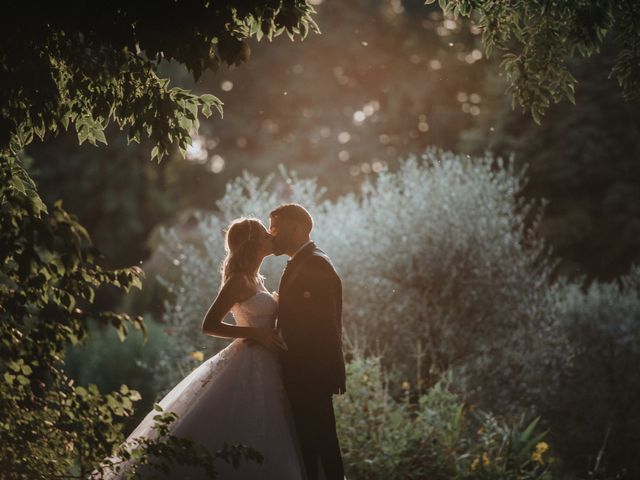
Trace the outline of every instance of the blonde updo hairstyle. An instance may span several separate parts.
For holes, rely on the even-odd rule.
[[[257,285],[262,277],[258,272],[261,262],[256,253],[260,239],[261,230],[264,228],[259,220],[255,218],[240,218],[233,221],[226,230],[225,237],[225,246],[226,256],[223,262],[221,271],[223,284],[235,273],[243,273],[253,283]]]

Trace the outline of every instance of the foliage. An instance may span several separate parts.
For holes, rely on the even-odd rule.
[[[540,403],[540,409],[555,425],[553,436],[563,457],[572,468],[599,463],[603,470],[616,473],[626,469],[628,478],[637,478],[640,472],[637,462],[637,453],[640,443],[637,435],[640,430],[640,415],[635,407],[640,396],[640,379],[637,374],[637,367],[640,362],[640,266],[635,265],[629,274],[609,283],[594,282],[586,288],[574,283],[565,283],[554,295],[560,327],[570,341],[572,362],[563,369],[560,388],[548,391]],[[595,453],[600,450],[601,459],[596,460]]]
[[[87,386],[94,382],[100,391],[118,390],[124,378],[129,388],[138,391],[142,398],[136,405],[135,413],[126,419],[125,432],[129,430],[139,423],[142,419],[153,407],[156,395],[155,384],[153,378],[154,365],[164,357],[163,351],[167,348],[168,342],[166,330],[156,322],[145,316],[146,337],[139,331],[130,332],[124,342],[120,341],[114,329],[99,325],[94,321],[89,323],[87,340],[74,346],[69,346],[65,355],[64,370],[67,375],[75,380],[76,385]]]
[[[157,70],[161,59],[184,64],[197,79],[207,69],[217,70],[221,64],[238,65],[249,57],[248,38],[272,37],[286,32],[291,38],[304,37],[310,29],[317,30],[312,18],[313,9],[305,0],[279,1],[267,3],[258,1],[169,3],[154,5],[152,12],[143,4],[127,5],[107,4],[96,10],[76,10],[73,5],[40,6],[35,12],[32,5],[22,4],[3,15],[0,44],[0,82],[4,86],[0,95],[0,153],[19,152],[36,136],[42,139],[48,134],[54,134],[73,125],[81,142],[106,143],[104,129],[110,121],[120,128],[128,127],[128,140],[139,142],[145,132],[153,144],[152,157],[163,158],[175,142],[183,152],[190,142],[190,131],[198,128],[198,111],[209,117],[212,107],[222,112],[220,100],[211,94],[197,95],[177,87],[169,88],[169,81],[158,77]]]
[[[529,112],[537,123],[551,105],[565,98],[574,103],[574,93],[577,81],[567,66],[568,59],[575,56],[586,57],[599,51],[606,36],[614,35],[617,46],[616,59],[610,74],[616,78],[627,98],[638,99],[640,90],[640,7],[635,0],[616,1],[612,0],[569,2],[540,0],[523,2],[517,1],[473,0],[438,0],[443,10],[456,16],[475,17],[476,23],[483,30],[482,39],[486,54],[498,49],[502,56],[501,65],[507,76],[514,106],[518,103]],[[436,0],[425,0],[429,5]]]
[[[67,210],[74,213],[89,233],[102,254],[101,262],[118,267],[137,264],[146,255],[145,240],[152,228],[158,223],[173,215],[182,205],[175,189],[171,187],[168,172],[176,161],[170,157],[159,165],[149,162],[147,147],[126,144],[125,135],[114,136],[109,147],[89,150],[77,147],[77,139],[67,133],[42,144],[33,144],[27,151],[29,156],[23,160],[30,175],[38,185],[38,190],[44,201],[53,203],[56,199],[62,199]]]
[[[262,463],[263,457],[259,452],[243,445],[229,445],[225,443],[222,449],[212,454],[201,445],[189,439],[174,436],[170,434],[171,426],[178,418],[176,414],[170,411],[164,411],[157,403],[153,409],[160,412],[153,417],[154,422],[152,426],[153,434],[148,437],[138,437],[130,439],[115,449],[113,455],[103,461],[90,475],[91,480],[111,479],[115,474],[127,479],[149,478],[155,472],[165,475],[170,473],[174,476],[178,475],[182,478],[191,478],[197,471],[200,479],[203,469],[205,478],[214,479],[218,477],[214,464],[216,460],[222,460],[237,469],[242,459]]]
[[[62,370],[65,347],[85,339],[89,317],[114,326],[123,340],[129,322],[143,329],[142,320],[92,307],[98,287],[108,286],[126,290],[140,286],[142,272],[137,268],[106,271],[96,263],[97,254],[85,229],[56,202],[49,213],[17,156],[36,137],[43,139],[74,126],[79,142],[106,143],[105,129],[110,122],[127,129],[127,141],[140,142],[144,132],[151,141],[151,158],[161,159],[175,143],[184,155],[192,130],[198,130],[198,113],[209,116],[214,107],[222,113],[220,100],[211,94],[197,95],[178,87],[169,88],[169,81],[157,75],[161,59],[183,63],[195,77],[222,64],[239,64],[248,58],[247,38],[273,37],[285,32],[292,38],[305,37],[309,29],[318,30],[311,17],[313,10],[304,0],[289,2],[207,2],[155,5],[152,14],[144,4],[107,4],[96,10],[80,9],[71,4],[40,5],[18,4],[2,16],[0,44],[0,215],[0,334],[3,346],[0,357],[2,438],[0,461],[2,478],[49,478],[68,474],[75,462],[84,477],[87,467],[103,457],[120,437],[121,426],[115,418],[128,416],[138,394],[124,387],[120,394],[101,395],[97,389],[74,387]],[[160,31],[157,22],[168,20]]]
[[[420,159],[410,159],[396,172],[383,172],[369,189],[364,189],[361,202],[355,207],[327,209],[328,219],[324,228],[348,223],[354,230],[330,248],[345,273],[346,325],[364,338],[384,339],[384,353],[406,365],[417,355],[424,377],[436,378],[444,370],[454,368],[468,395],[489,398],[497,411],[516,407],[514,399],[519,398],[521,406],[529,401],[521,392],[534,393],[535,384],[553,382],[554,359],[543,353],[562,348],[562,337],[557,337],[547,313],[544,289],[554,265],[537,233],[536,205],[518,195],[526,181],[525,172],[516,170],[512,163],[487,156],[475,159],[431,150]]]
[[[637,247],[637,240],[640,236],[640,167],[640,146],[637,141],[640,130],[640,111],[637,104],[625,101],[614,81],[606,78],[613,64],[614,52],[613,45],[605,44],[601,52],[590,58],[571,62],[571,68],[581,85],[576,106],[563,103],[551,107],[542,125],[537,125],[527,116],[511,111],[504,93],[504,81],[495,78],[488,82],[484,102],[490,115],[483,116],[474,130],[464,134],[468,139],[457,146],[464,152],[480,154],[488,149],[496,155],[507,156],[513,154],[517,165],[527,165],[530,179],[523,193],[528,198],[547,198],[550,203],[540,224],[541,233],[560,259],[559,274],[573,278],[585,275],[590,279],[610,280],[627,272],[631,264],[640,262],[640,251]]]
[[[307,205],[315,220],[313,237],[332,258],[344,281],[344,325],[349,336],[362,339],[371,348],[384,339],[384,355],[401,366],[415,365],[415,354],[420,355],[419,367],[427,381],[448,368],[458,368],[460,381],[466,380],[469,393],[480,391],[499,408],[512,407],[514,397],[526,402],[520,391],[534,392],[534,385],[557,382],[557,376],[549,375],[561,356],[548,353],[563,350],[563,337],[553,332],[553,317],[548,316],[548,299],[544,287],[553,266],[535,232],[535,222],[527,228],[527,218],[534,212],[533,205],[517,197],[524,181],[524,172],[516,172],[511,164],[489,157],[474,159],[431,150],[420,159],[405,160],[397,172],[381,172],[375,184],[364,184],[359,196],[349,195],[330,203],[322,200],[323,191],[312,181],[289,176],[287,199]],[[187,242],[178,228],[166,232],[160,249],[180,274],[167,284],[170,296],[163,320],[176,332],[174,353],[167,352],[167,366],[173,371],[163,388],[167,388],[196,364],[177,366],[175,360],[194,350],[218,351],[220,340],[205,341],[198,326],[219,285],[218,269],[223,255],[223,229],[233,217],[250,214],[266,220],[270,209],[282,201],[269,187],[273,176],[262,181],[247,174],[228,186],[226,195],[217,203],[219,214],[202,216]],[[283,259],[267,258],[262,266],[270,288],[276,289]],[[509,388],[503,383],[509,377]]]
[[[347,195],[333,202],[322,200],[324,191],[313,182],[285,173],[286,197],[279,197],[270,186],[275,178],[262,179],[246,174],[229,184],[215,214],[200,214],[187,230],[181,226],[165,230],[158,251],[174,269],[167,272],[168,296],[164,320],[175,335],[165,358],[160,390],[169,388],[208,354],[214,354],[225,341],[203,338],[198,326],[221,283],[218,271],[223,253],[223,230],[231,219],[247,214],[266,220],[270,209],[282,201],[297,201],[307,206],[316,220],[312,236],[331,257],[343,279],[345,335],[367,352],[381,352],[383,363],[401,378],[416,377],[416,389],[435,384],[447,371],[453,372],[453,387],[484,409],[503,414],[542,413],[573,472],[581,472],[600,448],[610,417],[630,419],[628,429],[617,419],[611,437],[630,446],[605,451],[601,463],[618,470],[633,461],[625,453],[637,444],[628,436],[636,423],[630,406],[636,387],[628,367],[638,360],[622,343],[635,336],[637,293],[629,286],[619,295],[613,286],[600,286],[606,294],[591,293],[591,300],[584,299],[577,283],[552,279],[554,265],[537,232],[540,210],[520,196],[527,174],[509,163],[488,156],[474,159],[431,150],[420,159],[405,160],[396,172],[382,172],[375,183],[363,185],[360,195]],[[268,287],[275,290],[284,261],[269,256],[262,265]],[[391,408],[384,421],[392,425],[403,421]],[[614,390],[608,389],[609,371],[620,382]],[[380,390],[375,394],[392,402],[398,389],[387,394]],[[369,432],[365,424],[349,431],[357,439],[359,430]],[[616,344],[612,359],[600,355]],[[577,449],[574,434],[585,440]],[[361,452],[377,451],[371,444]]]
[[[143,329],[141,319],[109,311],[94,311],[92,303],[97,288],[107,285],[124,290],[140,286],[142,272],[137,268],[109,271],[104,270],[95,263],[95,251],[85,230],[56,203],[48,210],[35,191],[35,187],[18,160],[9,158],[7,162],[0,162],[0,291],[0,337],[2,341],[0,352],[0,410],[2,438],[0,461],[3,478],[49,478],[54,474],[64,475],[74,461],[84,465],[96,460],[119,436],[121,429],[111,421],[130,414],[138,392],[123,390],[102,396],[93,388],[75,387],[62,370],[65,348],[70,343],[77,343],[86,337],[89,317],[114,326],[122,338],[126,335],[129,323]]]
[[[347,476],[356,479],[400,478],[407,479],[493,479],[516,478],[531,480],[553,478],[548,463],[552,462],[545,439],[546,433],[537,429],[538,418],[527,424],[522,417],[517,419],[499,418],[465,403],[451,389],[446,376],[432,387],[425,389],[417,388],[404,381],[402,385],[403,393],[400,398],[396,398],[389,392],[398,386],[398,378],[383,371],[380,356],[364,357],[357,353],[347,367],[349,387],[347,393],[334,399],[339,434]]]

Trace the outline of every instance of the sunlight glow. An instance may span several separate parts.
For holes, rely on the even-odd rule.
[[[199,163],[205,163],[208,157],[208,152],[205,146],[205,140],[203,136],[197,135],[192,137],[191,145],[187,145],[186,152],[186,158],[191,161]]]

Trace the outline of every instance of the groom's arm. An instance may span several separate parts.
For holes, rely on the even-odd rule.
[[[343,391],[343,373],[344,365],[342,355],[342,343],[341,339],[342,327],[341,317],[342,313],[342,301],[341,282],[332,265],[322,257],[313,257],[307,270],[304,281],[301,301],[304,307],[305,325],[310,329],[308,338],[310,343],[307,347],[313,354],[312,361],[317,369],[316,374],[329,383],[332,389],[337,388]]]

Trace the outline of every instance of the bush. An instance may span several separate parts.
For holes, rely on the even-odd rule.
[[[515,171],[512,163],[488,156],[473,159],[429,149],[422,157],[402,161],[397,171],[380,173],[357,194],[344,196],[332,202],[323,200],[323,190],[312,180],[302,180],[284,173],[288,190],[279,197],[271,187],[273,176],[262,180],[247,174],[228,185],[216,215],[200,214],[188,237],[179,229],[164,230],[159,250],[175,268],[165,285],[170,293],[163,320],[174,331],[159,380],[166,391],[206,355],[189,356],[190,352],[216,353],[226,341],[202,336],[199,324],[220,286],[219,269],[223,254],[223,228],[235,217],[251,214],[266,221],[270,210],[284,200],[305,204],[315,218],[314,239],[331,256],[344,282],[344,336],[366,353],[379,353],[385,368],[404,378],[416,377],[417,388],[435,384],[445,372],[452,372],[454,390],[483,409],[499,414],[541,414],[548,420],[571,469],[577,473],[596,466],[595,457],[610,425],[609,445],[597,467],[600,476],[606,464],[614,471],[635,461],[631,453],[637,448],[638,421],[632,402],[640,393],[632,365],[638,365],[639,269],[621,280],[623,286],[596,283],[586,293],[575,283],[551,280],[555,262],[539,238],[537,227],[541,210],[520,195],[526,181],[525,171]],[[377,459],[373,434],[363,425],[351,431],[358,455],[391,468],[394,462],[405,463],[407,446],[400,440],[386,444],[385,460]],[[392,411],[384,421],[397,425],[397,436],[411,438],[413,427],[404,433],[407,414],[395,399],[403,393],[398,381],[373,394]],[[285,259],[268,257],[262,267],[269,288],[276,289]],[[372,442],[368,447],[358,440],[360,435]]]
[[[389,394],[390,384],[398,380],[387,376],[383,370],[380,357],[363,357],[357,354],[347,367],[349,389],[347,393],[334,399],[339,434],[347,477],[354,479],[386,479],[390,478],[443,480],[447,479],[551,479],[549,447],[543,440],[546,432],[537,432],[537,419],[527,424],[521,418],[510,420],[496,417],[464,403],[451,389],[447,375],[437,384],[423,392],[403,382],[404,393],[398,401]]]
[[[131,332],[125,341],[121,341],[115,330],[90,322],[89,335],[86,341],[81,344],[68,348],[64,368],[68,375],[75,380],[76,384],[86,387],[90,384],[95,384],[100,391],[118,390],[122,381],[126,378],[127,386],[139,392],[142,399],[136,404],[136,414],[127,420],[127,427],[134,427],[152,407],[156,399],[156,384],[153,377],[156,364],[164,358],[164,351],[169,342],[164,327],[146,317],[145,324],[147,331],[146,342],[141,332]]]
[[[536,235],[536,222],[529,222],[535,207],[517,196],[524,185],[524,172],[515,172],[512,163],[489,157],[473,159],[431,149],[420,158],[403,161],[398,171],[378,174],[375,183],[365,184],[359,194],[346,196],[334,202],[322,201],[323,191],[312,181],[285,175],[287,184],[286,200],[304,204],[315,218],[314,239],[332,258],[344,282],[344,323],[347,335],[372,347],[384,339],[384,358],[394,361],[398,369],[415,365],[415,354],[421,354],[420,368],[428,382],[449,367],[457,368],[462,389],[490,398],[496,408],[511,408],[514,398],[527,406],[532,400],[526,395],[536,384],[554,382],[555,356],[548,353],[565,350],[562,338],[552,331],[544,287],[553,266]],[[192,237],[200,239],[190,243],[182,241],[184,235],[176,229],[165,230],[160,248],[180,273],[166,285],[171,295],[163,320],[176,331],[169,369],[163,380],[166,389],[178,380],[196,364],[174,362],[176,358],[187,359],[183,353],[201,349],[214,354],[224,343],[220,340],[205,340],[200,331],[200,321],[219,288],[219,269],[223,254],[223,229],[233,218],[250,214],[267,221],[269,211],[283,200],[270,188],[273,177],[261,180],[248,174],[227,185],[225,197],[217,203],[219,214],[201,215]],[[263,266],[269,288],[276,289],[285,259],[269,257]]]
[[[605,452],[600,464],[601,469],[617,473],[626,466],[629,478],[640,478],[637,454],[640,448],[640,415],[636,406],[640,395],[640,377],[638,373],[640,358],[640,266],[635,266],[630,273],[611,283],[593,282],[586,290],[574,283],[565,283],[553,294],[560,327],[570,341],[571,351],[566,354],[572,359],[562,371],[562,380],[559,388],[550,390],[539,400],[540,409],[551,421],[554,426],[553,434],[566,462],[575,470],[588,465],[595,467],[597,452],[602,448]]]
[[[105,270],[97,264],[96,252],[86,231],[62,207],[59,201],[48,207],[41,200],[18,158],[0,155],[0,344],[0,479],[46,479],[65,476],[76,465],[80,477],[119,440],[122,434],[123,420],[131,414],[133,404],[140,395],[124,386],[120,390],[102,395],[94,385],[87,389],[75,385],[63,371],[65,348],[86,338],[89,319],[94,319],[113,326],[124,337],[129,327],[144,328],[142,321],[117,312],[97,309],[93,303],[98,287],[114,287],[126,291],[141,285],[140,269]]]

